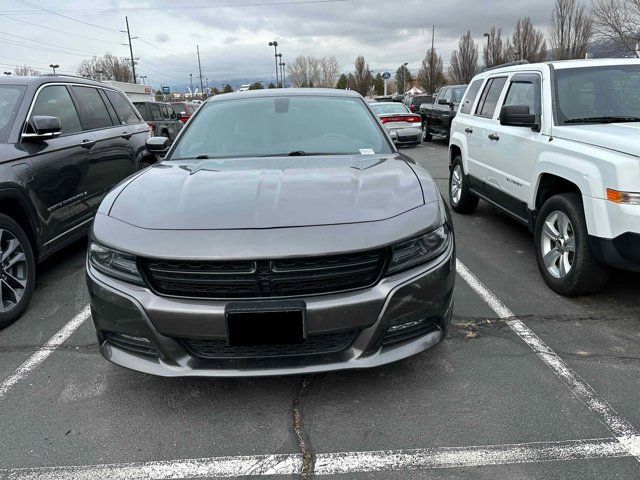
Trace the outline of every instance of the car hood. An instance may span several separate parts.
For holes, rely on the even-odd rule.
[[[555,127],[553,131],[553,136],[560,138],[579,142],[635,156],[640,158],[640,142],[637,141],[640,134],[640,122],[634,122],[632,123],[592,124]]]
[[[412,168],[397,154],[382,155],[285,157],[176,161],[165,161],[150,168],[127,184],[121,191],[110,208],[109,216],[141,228],[172,230],[259,229],[370,222],[387,219],[401,214],[424,204],[422,188]]]

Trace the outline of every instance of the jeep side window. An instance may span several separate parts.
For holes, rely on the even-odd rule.
[[[509,88],[503,106],[509,106],[513,105],[524,106],[529,106],[529,113],[541,115],[541,89],[539,76],[534,74],[519,74],[512,77]]]
[[[152,120],[157,121],[162,121],[163,119],[162,112],[161,114],[160,106],[156,104],[150,104],[149,107],[150,107],[151,115]]]
[[[486,118],[493,118],[497,103],[507,79],[506,77],[497,77],[489,80],[486,85],[475,112],[475,115]]]
[[[119,120],[122,125],[138,123],[140,121],[137,115],[123,95],[118,92],[110,90],[105,90],[108,99],[115,110]]]
[[[30,121],[33,116],[51,116],[59,118],[62,129],[62,135],[66,135],[76,133],[82,130],[79,117],[73,102],[66,86],[62,85],[54,85],[43,88],[39,93],[33,107]]]
[[[480,89],[484,79],[478,79],[471,83],[471,84],[464,99],[464,103],[462,105],[460,109],[460,113],[467,114],[471,113],[471,109]]]
[[[92,87],[84,87],[74,86],[72,88],[78,100],[84,130],[89,130],[112,127],[113,125],[110,115],[104,102],[97,89]]]

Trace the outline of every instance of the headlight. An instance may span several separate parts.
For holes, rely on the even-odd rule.
[[[632,192],[624,192],[611,189],[607,189],[607,199],[612,202],[620,204],[640,205],[640,193]]]
[[[97,243],[91,242],[89,249],[88,258],[91,265],[103,274],[134,284],[143,285],[144,283],[138,271],[135,256],[114,250]]]
[[[444,252],[448,246],[450,233],[446,224],[429,233],[405,242],[392,246],[392,257],[387,272],[389,274],[408,269],[429,261]]]

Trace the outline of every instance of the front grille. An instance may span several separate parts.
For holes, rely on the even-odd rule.
[[[357,332],[342,332],[308,337],[304,343],[287,345],[230,346],[225,340],[182,339],[184,346],[195,356],[206,359],[235,358],[258,358],[281,357],[327,354],[339,352],[347,348],[352,344]]]
[[[340,292],[368,287],[376,283],[380,277],[385,263],[385,250],[379,250],[350,254],[320,257],[311,257],[271,260],[239,261],[197,261],[145,260],[141,262],[143,271],[151,287],[159,294],[172,296],[208,298],[212,299],[282,297]]]

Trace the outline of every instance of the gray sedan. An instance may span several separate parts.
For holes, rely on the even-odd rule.
[[[370,108],[379,116],[380,120],[388,131],[393,141],[398,145],[406,145],[413,146],[421,144],[422,140],[422,127],[420,115],[411,113],[407,107],[401,103],[395,102],[378,102],[369,104]]]
[[[451,217],[431,176],[412,160],[399,153],[359,94],[338,90],[282,89],[246,92],[212,97],[195,114],[170,148],[167,138],[149,138],[146,147],[165,159],[122,183],[104,198],[93,225],[86,267],[93,319],[102,354],[114,364],[161,376],[252,376],[297,374],[378,366],[414,355],[438,344],[445,336],[451,320],[455,274],[455,250]]]

